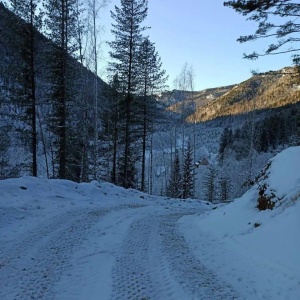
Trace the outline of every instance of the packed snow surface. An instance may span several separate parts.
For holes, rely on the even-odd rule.
[[[72,300],[115,299],[159,300],[178,299],[300,299],[300,207],[299,203],[300,187],[300,147],[292,147],[277,155],[263,170],[256,184],[240,198],[227,205],[214,205],[198,200],[179,200],[147,195],[134,190],[126,190],[108,183],[91,182],[79,184],[63,180],[49,180],[27,177],[0,181],[0,299],[68,299]],[[273,210],[260,211],[256,208],[258,192],[262,187],[276,204]]]

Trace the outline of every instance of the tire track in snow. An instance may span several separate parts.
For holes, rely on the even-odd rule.
[[[196,259],[188,248],[183,236],[179,234],[176,229],[177,221],[182,216],[195,213],[195,210],[178,213],[172,213],[145,217],[137,220],[132,223],[123,242],[122,250],[116,262],[113,272],[113,292],[110,300],[122,300],[126,299],[139,300],[162,299],[166,300],[183,299],[208,299],[212,300],[225,299],[239,299],[233,288],[224,282],[220,281],[216,274],[207,269]]]
[[[17,242],[13,241],[8,243],[15,245],[10,245],[11,249],[5,249],[4,252],[6,254],[5,257],[10,260],[16,259],[30,248],[31,248],[43,238],[45,238],[53,232],[64,228],[70,225],[68,224],[72,222],[77,218],[81,218],[82,214],[87,213],[91,211],[90,209],[75,209],[77,210],[72,210],[65,213],[60,214],[51,218],[40,224],[38,228],[34,228],[28,231],[21,241]]]
[[[160,222],[165,216],[159,215],[157,216],[152,215],[136,220],[132,223],[123,242],[121,253],[117,258],[115,266],[113,270],[113,283],[111,300],[117,300],[132,299],[136,300],[165,299],[185,299],[182,297],[177,297],[178,289],[173,279],[170,275],[168,265],[162,255],[160,239],[158,232]],[[181,290],[179,294],[183,295]]]
[[[113,291],[111,299],[113,300],[136,299],[152,299],[155,295],[153,289],[154,288],[148,268],[148,261],[149,235],[153,230],[158,229],[156,220],[150,222],[149,218],[143,218],[133,222],[130,226],[129,232],[123,242],[121,254],[119,256],[116,261],[116,265],[113,271]]]
[[[200,261],[196,259],[188,247],[183,236],[177,231],[177,223],[178,219],[187,214],[177,213],[164,218],[160,224],[160,234],[163,238],[163,247],[164,255],[167,259],[174,277],[180,284],[184,290],[190,297],[189,299],[213,300],[224,299],[232,300],[233,299],[240,299],[235,290],[228,284],[224,282],[214,273],[202,265]]]
[[[47,221],[38,228],[34,230],[10,251],[3,254],[4,259],[9,263],[0,269],[0,280],[1,284],[0,295],[0,299],[55,299],[51,291],[51,286],[58,281],[61,273],[69,267],[68,260],[74,249],[82,240],[90,228],[99,221],[99,219],[110,211],[103,209],[94,210],[88,209],[80,209],[62,214]],[[11,286],[15,286],[13,292]],[[5,290],[6,286],[11,288]]]

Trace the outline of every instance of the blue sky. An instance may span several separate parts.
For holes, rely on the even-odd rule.
[[[236,41],[239,36],[251,34],[256,30],[257,24],[251,21],[247,21],[245,17],[237,13],[232,9],[223,6],[223,0],[148,0],[148,16],[144,24],[152,28],[144,32],[156,46],[163,63],[163,67],[169,76],[169,90],[174,88],[173,81],[180,73],[185,63],[193,67],[195,75],[195,90],[201,90],[209,88],[239,83],[251,77],[251,70],[262,72],[272,70],[276,70],[291,65],[290,54],[264,57],[254,61],[243,59],[243,53],[250,53],[254,51],[263,52],[272,41],[267,39],[241,44]],[[99,37],[101,41],[101,52],[99,56],[100,76],[106,81],[106,71],[109,58],[109,48],[106,42],[115,38],[110,33],[112,21],[110,11],[115,11],[115,5],[120,6],[120,0],[110,0],[106,8],[101,9],[99,16],[99,26],[104,27]]]
[[[259,41],[240,44],[235,40],[241,35],[253,34],[258,25],[254,22],[247,20],[232,9],[223,6],[223,0],[186,0],[182,1],[168,0],[148,0],[148,16],[144,24],[152,27],[145,32],[155,44],[163,62],[163,66],[169,76],[169,87],[173,89],[173,82],[185,63],[193,66],[195,77],[195,89],[200,90],[208,88],[238,83],[251,77],[251,70],[261,71],[276,70],[291,65],[290,55],[285,55],[264,57],[254,61],[243,59],[243,52],[250,53],[254,50],[258,52],[263,51],[271,41],[266,39]],[[115,5],[120,6],[120,0],[111,0],[107,8],[102,13],[102,23],[105,27],[105,33],[102,37],[103,41],[114,39],[110,32],[110,10],[114,10]],[[103,61],[108,60],[107,49],[103,42]],[[102,71],[106,69],[103,64]]]

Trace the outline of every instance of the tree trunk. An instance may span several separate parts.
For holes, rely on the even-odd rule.
[[[34,28],[33,24],[34,12],[33,1],[31,0],[30,4],[31,6],[31,11],[30,16],[31,20],[30,27],[30,70],[31,92],[31,110],[32,110],[31,114],[32,120],[31,119],[32,125],[32,175],[36,177],[37,175],[37,140],[36,119],[36,98],[35,77],[35,69],[34,58],[35,54],[34,43]]]
[[[66,1],[62,0],[62,10],[61,33],[61,47],[60,51],[61,57],[60,56],[61,62],[60,66],[61,70],[60,79],[60,92],[59,115],[59,179],[66,179],[66,76],[67,44],[67,22],[66,24],[67,16]]]
[[[125,143],[124,164],[124,186],[125,188],[129,188],[129,180],[128,176],[129,164],[130,146],[131,142],[130,133],[131,117],[131,113],[132,97],[131,92],[132,87],[131,85],[132,79],[132,75],[133,53],[133,21],[131,18],[130,31],[129,56],[128,71],[128,82],[127,86],[126,107],[126,116]],[[132,3],[132,12],[133,10],[133,1]]]

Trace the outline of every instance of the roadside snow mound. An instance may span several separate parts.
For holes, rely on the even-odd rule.
[[[261,172],[258,177],[257,184],[256,188],[264,190],[266,196],[276,203],[276,208],[280,207],[283,211],[285,208],[295,204],[296,200],[299,199],[300,193],[300,162],[299,158],[300,152],[300,147],[292,147],[283,151],[269,161],[269,162]]]
[[[24,176],[24,177],[4,180],[0,180],[0,230],[1,242],[11,238],[15,235],[19,234],[33,226],[38,222],[41,222],[51,218],[57,214],[79,209],[107,208],[118,207],[123,205],[133,207],[151,205],[158,206],[162,206],[166,208],[186,206],[198,208],[202,207],[206,209],[210,209],[211,205],[204,201],[197,201],[189,199],[184,201],[149,195],[133,189],[125,189],[106,182],[77,183],[66,180],[46,179]]]
[[[217,238],[224,238],[228,237],[243,244],[251,251],[259,253],[264,257],[272,258],[294,269],[300,275],[300,242],[299,238],[300,222],[300,157],[300,147],[292,147],[283,151],[270,160],[259,176],[257,184],[253,187],[240,198],[229,204],[221,207],[212,212],[206,214],[204,218],[200,220],[199,227],[204,228],[213,236]],[[256,208],[259,191],[261,187],[265,187],[265,195],[269,196],[276,203],[273,210],[260,211]]]
[[[226,236],[234,238],[242,238],[254,251],[259,250],[264,255],[276,257],[282,259],[292,267],[296,269],[295,260],[300,264],[300,242],[297,237],[300,229],[300,205],[299,201],[300,195],[300,147],[291,147],[280,153],[271,159],[260,175],[256,185],[253,187],[240,198],[228,205],[221,207],[208,215],[202,220],[204,228],[209,228],[212,234],[221,238]],[[260,211],[256,208],[259,190],[263,187],[265,190],[265,195],[271,198],[275,202],[275,206],[273,210]]]
[[[263,299],[263,295],[270,299],[296,299],[295,295],[299,296],[300,288],[300,242],[299,238],[300,222],[300,147],[291,147],[280,153],[270,160],[259,176],[255,185],[240,198],[229,204],[218,208],[197,217],[192,217],[181,227],[189,241],[193,243],[200,259],[201,259],[233,281],[237,280],[243,292],[247,291],[258,299]],[[273,210],[259,211],[257,207],[258,192],[261,188],[265,188],[265,195],[271,197],[276,204]],[[201,236],[209,237],[211,243],[216,244],[215,250],[210,253],[205,253],[212,250],[212,246],[207,247],[200,243]],[[248,277],[249,282],[243,285],[238,277],[243,273],[243,277]],[[191,234],[191,229],[197,233],[197,237]]]
[[[300,147],[292,147],[283,151],[271,159],[258,176],[255,185],[240,198],[235,200],[234,202],[226,206],[221,207],[211,214],[207,219],[217,219],[217,216],[222,216],[219,221],[221,222],[224,229],[222,232],[226,233],[230,232],[232,234],[251,232],[249,230],[249,226],[244,227],[245,220],[249,220],[246,225],[252,225],[257,222],[255,228],[259,226],[260,221],[265,221],[283,212],[288,207],[293,206],[296,212],[299,208],[300,188]],[[263,189],[265,196],[275,202],[275,206],[273,210],[268,210],[259,212],[256,207],[260,189]],[[234,220],[230,221],[226,216],[230,216],[230,220],[234,215]],[[233,225],[238,227],[228,230]],[[222,223],[226,220],[226,224]]]

